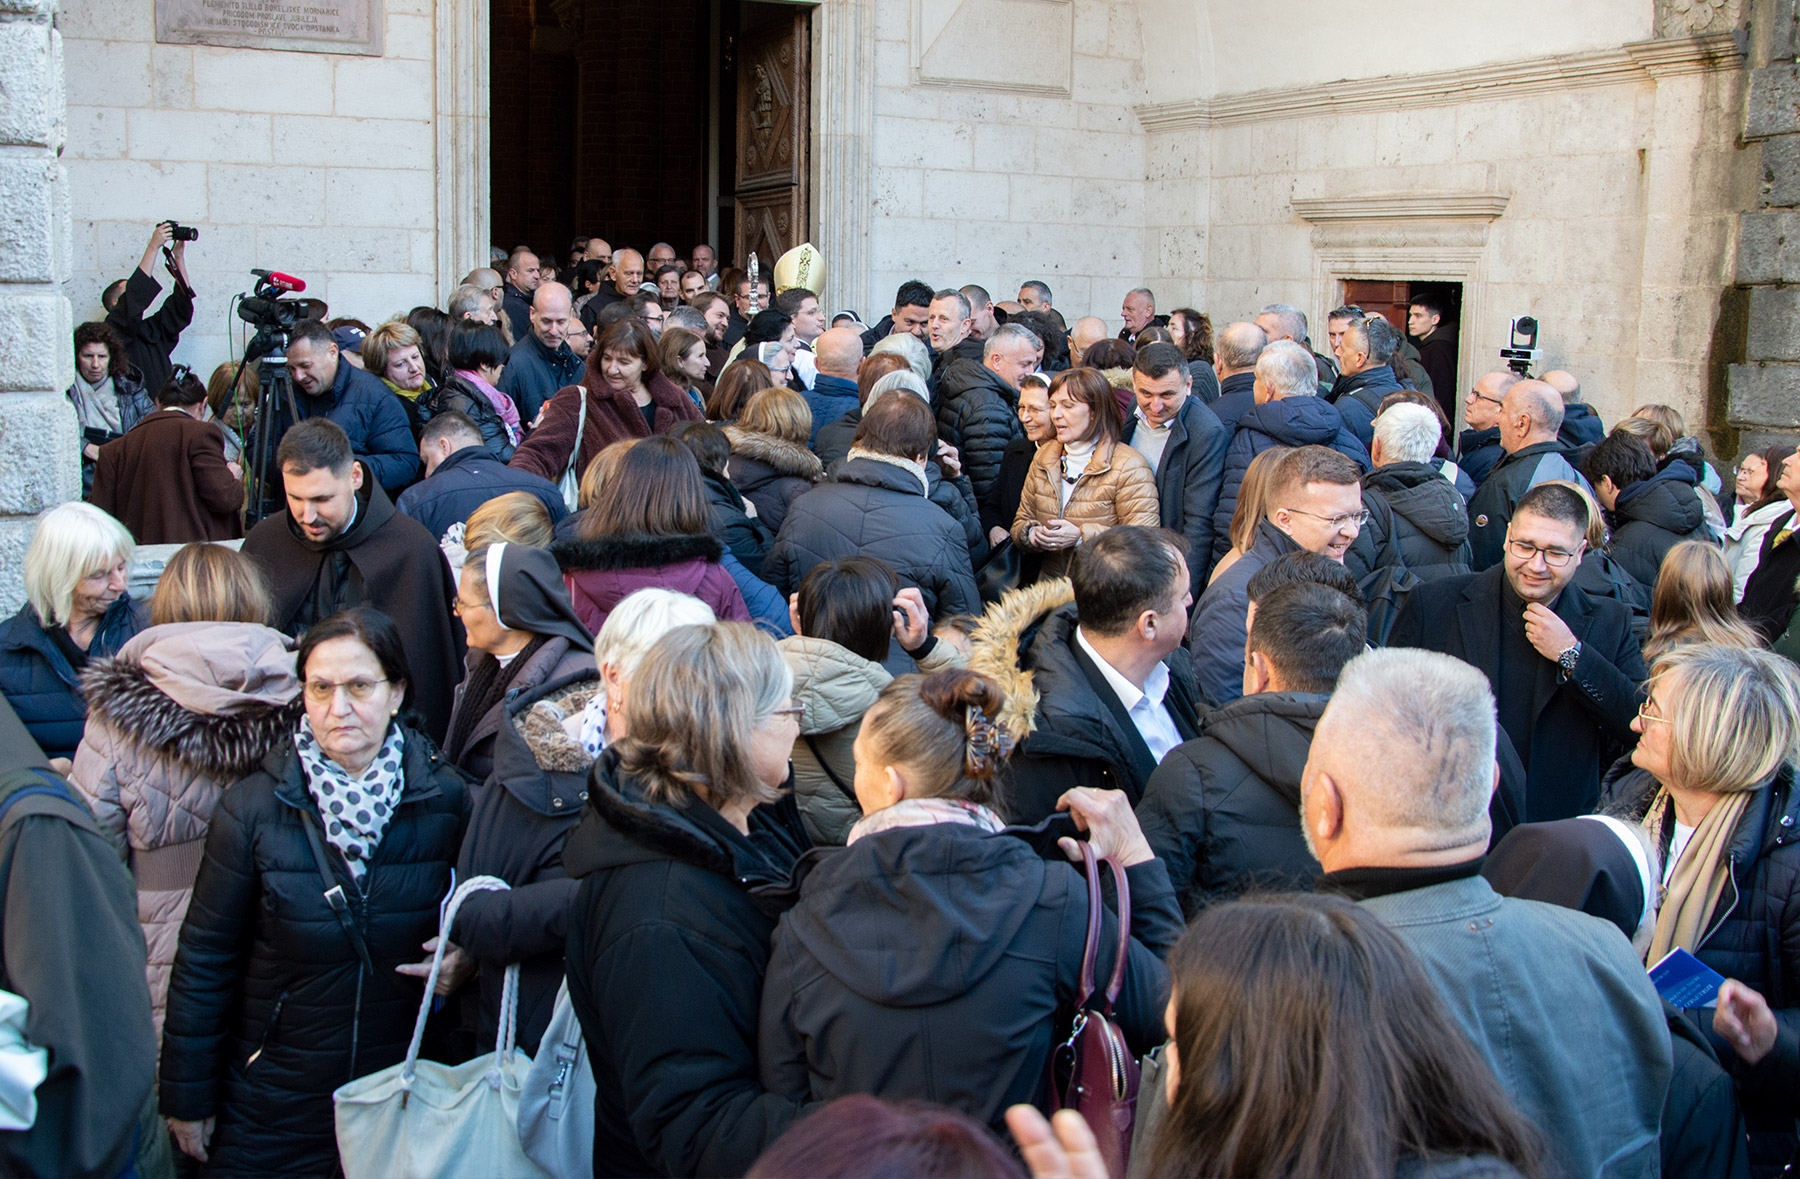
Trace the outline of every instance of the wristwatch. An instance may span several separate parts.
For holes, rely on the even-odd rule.
[[[1581,654],[1582,644],[1578,641],[1559,653],[1557,660],[1561,675],[1565,680],[1572,675]]]

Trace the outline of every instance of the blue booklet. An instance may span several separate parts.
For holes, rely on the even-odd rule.
[[[1719,991],[1725,979],[1684,949],[1676,948],[1649,969],[1649,976],[1659,994],[1676,1007],[1686,1009],[1716,1005]]]

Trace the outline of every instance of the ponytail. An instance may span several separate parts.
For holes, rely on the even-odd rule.
[[[995,722],[1005,697],[995,680],[963,668],[922,675],[901,676],[883,688],[867,719],[870,748],[877,758],[909,767],[925,796],[951,798],[992,806],[997,805],[992,780],[1014,745],[1013,737]]]

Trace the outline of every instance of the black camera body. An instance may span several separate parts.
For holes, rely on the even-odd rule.
[[[177,242],[189,242],[197,240],[199,233],[198,229],[190,226],[184,226],[170,219],[167,223],[171,231],[171,240]]]

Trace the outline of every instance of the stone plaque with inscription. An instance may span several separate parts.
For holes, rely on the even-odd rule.
[[[158,42],[283,50],[379,55],[383,54],[384,0],[155,0],[156,36]]]

